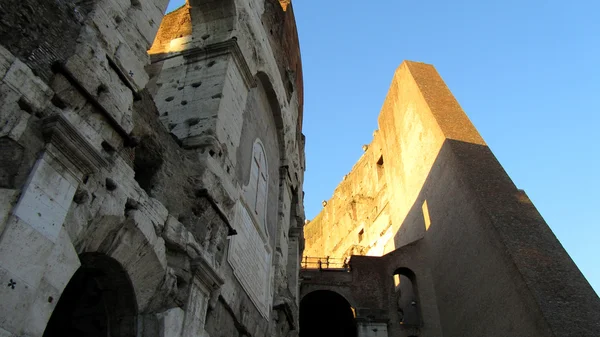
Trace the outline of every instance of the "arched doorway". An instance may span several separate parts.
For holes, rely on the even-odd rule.
[[[307,294],[302,300],[300,304],[300,337],[357,337],[357,331],[354,311],[346,299],[333,291],[319,290]]]
[[[81,266],[73,276],[65,288],[45,330],[43,337],[83,336],[88,337],[136,337],[136,327],[137,305],[134,290],[128,275],[119,262],[103,254],[95,253],[85,253],[80,256]]]

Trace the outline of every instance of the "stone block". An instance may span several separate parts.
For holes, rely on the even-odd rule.
[[[162,13],[158,20],[152,17],[156,14],[153,12],[158,12],[158,8],[151,6],[143,6],[142,4],[141,9],[133,8],[133,7],[129,10],[125,19],[130,24],[135,27],[144,39],[144,42],[141,46],[142,48],[149,49],[154,39],[162,18]]]
[[[0,324],[5,332],[0,332],[0,336],[4,336],[8,331],[12,331],[15,336],[19,334],[22,324],[26,317],[25,313],[29,305],[33,300],[34,293],[35,289],[29,285],[12,273],[0,266],[0,281],[2,286],[0,288],[0,313]]]
[[[156,315],[159,323],[159,335],[162,337],[181,337],[182,330],[185,313],[181,308],[173,308]]]
[[[119,13],[123,17],[129,9],[131,6],[131,1],[129,0],[103,0],[99,6],[100,7],[108,13],[114,13],[112,12]]]
[[[133,125],[131,107],[133,99],[133,95],[131,91],[121,80],[118,75],[108,64],[108,59],[97,58],[97,53],[92,45],[87,46],[81,46],[81,52],[72,56],[66,63],[66,68],[75,76],[77,81],[91,94],[97,96],[97,101],[127,133],[131,132]]]
[[[60,231],[76,189],[76,187],[54,169],[45,159],[41,158],[36,163],[32,171],[32,175],[25,188],[25,190],[14,211],[15,215],[28,224],[52,242],[56,242]]]
[[[37,111],[43,110],[48,104],[53,95],[53,91],[45,84],[43,80],[33,74],[30,68],[18,59],[16,59],[6,73],[3,80],[7,84],[14,90],[20,93],[27,104]]]
[[[152,222],[148,216],[144,212],[137,210],[132,210],[127,213],[127,221],[132,221],[135,227],[144,235],[145,239],[149,244],[153,246],[156,242],[157,238],[158,238],[154,229]]]
[[[135,84],[137,91],[144,89],[149,79],[149,78],[144,68],[149,62],[148,58],[140,60],[138,56],[134,54],[128,44],[122,43],[117,48],[115,55],[115,61],[120,66],[131,82]]]
[[[15,56],[2,46],[0,44],[0,79],[2,79],[3,78],[10,67],[15,60]]]
[[[149,198],[148,201],[140,206],[144,209],[144,213],[148,216],[154,226],[155,231],[158,233],[162,233],[163,230],[168,217],[168,211],[162,203],[157,200],[153,198]]]
[[[62,292],[70,280],[72,276],[77,270],[81,264],[66,229],[63,228],[60,232],[57,243],[46,261],[46,269],[44,273],[44,278],[46,282],[59,291]]]
[[[16,217],[10,217],[0,241],[0,267],[11,273],[11,277],[17,277],[31,287],[36,288],[40,281],[46,268],[46,262],[55,244],[31,226]]]
[[[26,128],[30,115],[19,107],[18,102],[22,95],[6,83],[0,83],[0,105],[3,109],[0,109],[0,137],[8,136],[14,140],[18,140]]]
[[[92,21],[93,25],[86,26],[82,32],[82,36],[81,37],[86,39],[95,38],[102,40],[106,49],[108,54],[112,56],[117,48],[123,41],[123,36],[116,30],[117,24],[114,19],[118,17],[122,18],[124,16],[123,12],[120,12],[112,7],[110,7],[106,6],[97,6],[95,10],[90,14],[89,19]]]
[[[26,323],[23,327],[22,333],[27,336],[42,336],[54,309],[60,298],[61,292],[43,279],[33,297],[33,303],[29,306],[29,310]]]
[[[184,226],[172,216],[169,215],[164,228],[162,235],[165,240],[167,244],[173,247],[172,249],[178,249],[185,252],[189,233]]]

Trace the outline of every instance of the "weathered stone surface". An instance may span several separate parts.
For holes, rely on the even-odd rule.
[[[85,306],[93,291],[75,294],[86,287],[84,274],[103,289],[108,328],[85,326],[100,335],[197,336],[224,335],[288,335],[278,319],[270,319],[276,293],[297,294],[298,282],[287,287],[287,259],[298,261],[299,253],[287,255],[289,223],[303,215],[301,198],[279,195],[282,178],[278,172],[284,161],[290,168],[289,190],[302,191],[303,147],[299,146],[302,102],[295,94],[302,91],[280,70],[289,68],[290,59],[271,53],[274,42],[293,46],[291,54],[299,53],[295,27],[287,38],[267,42],[268,28],[261,21],[262,3],[200,1],[161,22],[168,0],[137,1],[121,0],[84,1],[80,3],[27,0],[21,3],[10,0],[0,6],[3,17],[0,27],[0,143],[2,149],[0,215],[0,281],[16,281],[15,289],[0,288],[0,310],[10,313],[0,318],[0,329],[12,335],[42,335],[47,325],[59,330],[69,325],[55,322],[54,312],[65,310],[60,299],[73,296]],[[252,200],[266,209],[248,225],[261,229],[260,243],[240,234],[236,244],[260,244],[257,249],[278,253],[277,261],[263,255],[262,300],[258,303],[249,286],[239,283],[240,267],[228,263],[228,236],[236,235],[235,204]],[[265,145],[261,171],[268,177],[256,201],[251,195],[258,187],[248,183],[253,159],[245,154],[247,145],[259,140]],[[248,279],[259,271],[243,266]],[[294,23],[288,5],[285,26]],[[152,41],[159,43],[150,50],[153,65],[147,52]],[[289,269],[297,281],[297,267]],[[220,296],[222,287],[227,287],[226,296]],[[281,16],[276,10],[267,15]]]
[[[507,325],[524,335],[539,336],[591,336],[600,331],[600,300],[524,193],[515,187],[433,67],[422,63],[405,62],[397,69],[378,121],[379,129],[358,162],[340,184],[317,217],[305,225],[306,245],[305,255],[338,258],[354,255],[349,262],[351,273],[338,273],[316,270],[302,272],[303,282],[301,296],[315,290],[334,290],[345,296],[357,312],[360,334],[371,334],[360,327],[361,320],[372,321],[370,315],[388,323],[388,336],[426,335],[455,335],[458,330],[461,336],[505,336]],[[395,283],[393,275],[404,281]],[[561,316],[560,324],[552,318]]]

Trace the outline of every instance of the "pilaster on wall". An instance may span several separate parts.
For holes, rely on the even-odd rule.
[[[48,142],[45,152],[41,155],[32,170],[18,202],[12,211],[0,238],[0,279],[13,286],[0,288],[0,310],[4,313],[0,321],[0,327],[15,334],[25,333],[36,336],[42,334],[54,307],[53,301],[58,299],[71,276],[80,265],[77,254],[63,225],[75,193],[84,174],[94,172],[107,165],[106,161],[62,115],[54,115],[42,121],[43,132]],[[27,315],[23,315],[22,308],[29,308],[29,320]]]
[[[152,63],[162,63],[162,70],[156,83],[158,88],[155,101],[165,127],[181,141],[184,147],[193,148],[213,146],[213,151],[224,151],[234,166],[236,159],[234,150],[239,144],[242,125],[242,112],[246,103],[247,93],[250,88],[255,86],[255,81],[235,38],[228,40],[203,47],[196,47],[175,55],[156,60]],[[216,137],[219,144],[209,144],[208,137]]]

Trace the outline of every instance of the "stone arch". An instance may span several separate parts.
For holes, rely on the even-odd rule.
[[[234,0],[222,0],[218,1],[208,0],[186,0],[186,5],[189,6],[192,22],[192,34],[195,40],[199,40],[200,43],[207,45],[227,40],[233,36],[236,27],[237,19],[237,10]]]
[[[80,255],[81,266],[72,277],[59,299],[42,337],[86,336],[136,337],[137,333],[137,320],[138,310],[136,298],[132,283],[126,271],[118,261],[104,254],[98,253],[85,253]]]
[[[331,286],[327,285],[317,284],[302,284],[301,290],[299,298],[300,301],[309,295],[315,292],[322,291],[327,291],[334,292],[342,297],[349,303],[352,308],[357,308],[357,302],[352,295],[350,288],[346,287]]]
[[[305,295],[300,302],[300,337],[357,337],[356,317],[354,309],[344,297],[335,291],[327,290],[316,290]]]
[[[393,274],[394,280],[394,293],[393,298],[396,306],[398,317],[398,321],[401,326],[408,327],[417,327],[421,325],[422,320],[421,305],[418,288],[417,278],[415,274],[411,269],[404,267],[396,268]]]
[[[168,274],[164,239],[157,236],[152,220],[141,210],[129,210],[125,221],[113,216],[101,216],[98,220],[91,223],[87,232],[83,237],[83,241],[77,245],[79,254],[90,253],[101,253],[117,261],[128,274],[132,284],[140,313],[152,312],[162,305],[164,297],[159,295],[167,295],[168,289],[162,294],[157,294],[161,287],[170,284],[167,279],[170,275]]]
[[[284,127],[283,114],[279,102],[277,94],[274,89],[273,83],[269,77],[265,72],[258,72],[255,77],[262,85],[264,89],[267,96],[268,100],[275,123],[278,143],[279,149],[280,161],[284,160],[285,156],[285,146]]]

